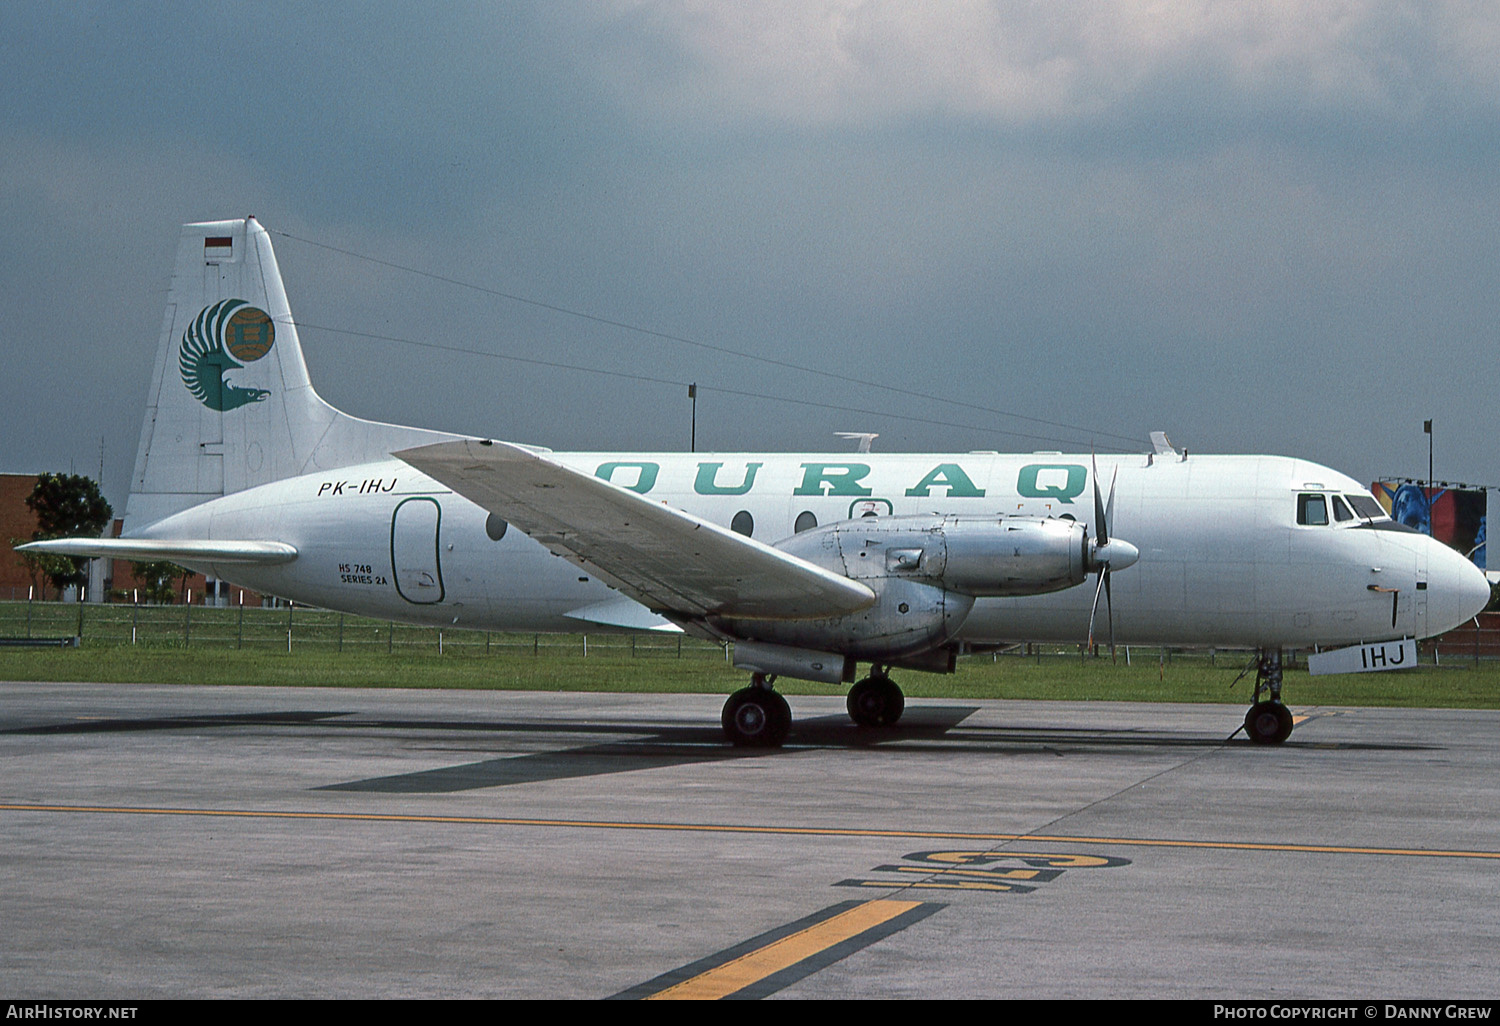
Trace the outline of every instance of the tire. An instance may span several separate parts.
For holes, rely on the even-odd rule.
[[[893,726],[897,724],[904,713],[905,703],[904,692],[894,683],[888,679],[885,681],[887,696],[885,726]]]
[[[1245,716],[1245,730],[1251,741],[1258,744],[1279,744],[1287,740],[1293,730],[1293,718],[1289,709],[1280,701],[1265,701],[1254,704]]]
[[[867,677],[857,683],[851,688],[846,701],[846,707],[851,718],[857,725],[865,727],[886,727],[894,725],[904,712],[904,696],[899,687],[887,678]]]
[[[726,702],[722,714],[721,721],[726,738],[737,747],[778,747],[782,745],[791,725],[790,707],[782,696],[768,688],[748,687],[733,693]]]

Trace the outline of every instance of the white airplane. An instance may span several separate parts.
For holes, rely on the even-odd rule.
[[[894,725],[905,704],[891,669],[952,672],[958,655],[1018,643],[1091,641],[1102,590],[1112,643],[1257,649],[1256,694],[1244,727],[1256,743],[1285,741],[1293,721],[1281,698],[1283,649],[1356,645],[1365,664],[1415,661],[1415,639],[1445,632],[1474,616],[1491,597],[1484,574],[1454,551],[1390,520],[1358,481],[1314,463],[1273,456],[1205,456],[1175,452],[1160,434],[1149,454],[1100,457],[1055,453],[571,453],[367,421],[334,410],[313,391],[267,231],[253,219],[184,226],[121,539],[68,539],[25,546],[69,555],[168,560],[260,592],[350,613],[423,624],[520,631],[667,630],[730,644],[752,683],[728,698],[721,721],[733,744],[781,745],[792,722],[789,706],[771,687],[777,677],[853,683],[860,662],[871,668],[849,691],[848,712],[859,725]]]

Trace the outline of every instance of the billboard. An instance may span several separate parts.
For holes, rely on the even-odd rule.
[[[1488,490],[1479,488],[1437,486],[1428,488],[1420,482],[1391,480],[1372,482],[1371,491],[1392,519],[1432,536],[1467,556],[1482,569],[1486,568],[1486,531]]]

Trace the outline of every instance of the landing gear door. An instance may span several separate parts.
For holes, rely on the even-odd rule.
[[[437,604],[443,600],[444,592],[440,563],[441,507],[435,498],[422,496],[408,498],[399,503],[393,513],[391,533],[391,550],[393,577],[398,592],[407,602],[415,604]]]

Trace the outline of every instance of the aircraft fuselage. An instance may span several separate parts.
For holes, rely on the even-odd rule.
[[[1195,646],[1322,646],[1441,632],[1467,618],[1471,587],[1454,594],[1444,584],[1475,576],[1459,555],[1425,537],[1368,517],[1300,524],[1298,496],[1365,495],[1358,482],[1315,463],[1273,456],[1141,455],[1100,457],[1098,473],[1104,483],[1119,469],[1111,531],[1140,549],[1139,563],[1113,575],[1114,629],[1119,643]],[[617,592],[410,466],[394,459],[290,478],[217,499],[152,525],[142,536],[281,540],[297,547],[296,561],[280,566],[194,567],[245,587],[324,607],[395,620],[493,630],[572,631],[612,629],[567,615],[618,598]],[[862,517],[925,513],[1003,514],[1093,521],[1091,457],[1057,454],[869,454],[553,453],[556,461],[772,544],[805,528]],[[1087,627],[1093,588],[1084,586],[1044,595],[978,599],[954,640],[971,644],[1080,641]]]

